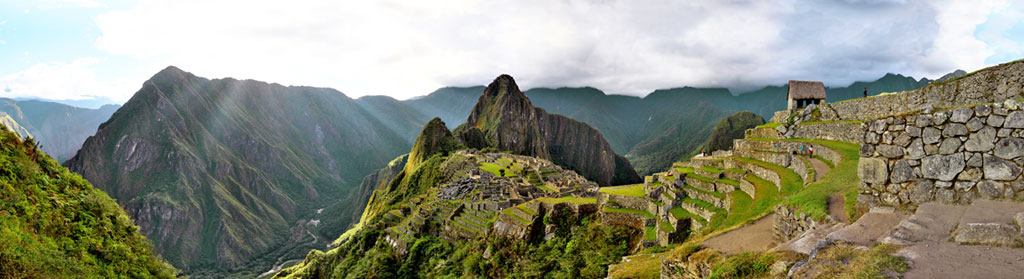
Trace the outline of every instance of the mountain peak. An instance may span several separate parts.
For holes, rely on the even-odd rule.
[[[182,70],[172,65],[165,68],[149,79],[155,81],[165,82],[170,81],[172,82],[186,79],[193,75],[190,73]]]
[[[489,84],[485,90],[485,95],[488,95],[492,97],[497,97],[505,95],[513,96],[518,99],[526,99],[525,93],[521,92],[513,77],[507,74],[501,74]]]

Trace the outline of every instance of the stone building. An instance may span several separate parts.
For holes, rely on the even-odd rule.
[[[819,81],[802,81],[790,80],[788,84],[787,101],[788,105],[787,109],[803,108],[811,104],[818,104],[824,102],[826,95],[824,88],[823,83]]]

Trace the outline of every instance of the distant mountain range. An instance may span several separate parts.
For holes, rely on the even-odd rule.
[[[41,143],[42,150],[54,157],[57,161],[62,162],[72,157],[82,145],[86,138],[96,133],[97,127],[111,116],[121,106],[117,105],[105,105],[95,109],[84,108],[46,101],[34,100],[19,100],[0,98],[0,121],[23,137],[31,136]]]
[[[419,98],[401,101],[389,97],[371,96],[352,99],[333,89],[274,85],[254,80],[204,79],[170,66],[152,77],[123,107],[103,107],[116,110],[66,165],[120,202],[164,257],[185,273],[197,277],[229,275],[247,277],[257,275],[283,260],[301,258],[312,248],[321,248],[359,219],[371,189],[358,187],[366,175],[388,176],[394,172],[374,172],[410,149],[425,124],[437,116],[450,126],[468,120],[486,87],[446,87]],[[534,107],[588,124],[600,133],[574,144],[595,144],[593,138],[604,137],[611,152],[625,155],[640,176],[665,169],[673,162],[687,158],[705,144],[721,118],[746,109],[767,118],[785,107],[786,86],[773,86],[736,96],[726,89],[684,87],[656,91],[642,98],[606,94],[594,88],[533,89],[523,92]],[[827,89],[830,101],[860,97],[865,86],[873,94],[919,88],[931,81],[888,74],[877,81],[856,83],[848,87]],[[379,184],[381,179],[365,178],[371,184]],[[31,133],[33,129],[11,117]]]

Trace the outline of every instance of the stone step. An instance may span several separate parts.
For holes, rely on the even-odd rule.
[[[723,168],[723,158],[707,156],[703,157],[698,155],[698,156],[691,158],[689,163],[692,167],[696,169],[701,167],[708,166],[719,168]]]
[[[716,184],[714,181],[701,176],[688,174],[685,179],[685,185],[690,186],[707,191],[716,191]]]
[[[699,168],[694,168],[694,173],[703,177],[713,179],[718,179],[724,177],[723,172],[725,171],[722,169],[718,169],[718,170],[708,167],[703,167]]]

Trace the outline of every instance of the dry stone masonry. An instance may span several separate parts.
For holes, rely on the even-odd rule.
[[[1024,103],[1014,100],[1007,100],[1003,102],[872,120],[863,125],[864,144],[860,148],[861,158],[858,166],[860,201],[871,204],[908,208],[933,200],[945,203],[968,203],[977,198],[1000,199],[1024,199],[1024,180],[1021,176],[1024,154]]]

